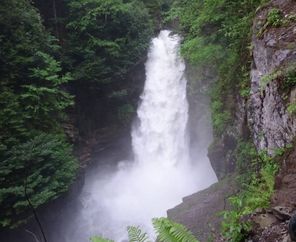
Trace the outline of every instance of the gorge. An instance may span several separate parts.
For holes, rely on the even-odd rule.
[[[134,0],[2,0],[0,7],[0,242],[80,242],[93,241],[138,242],[146,239],[133,239],[126,226],[139,226],[133,233],[147,232],[150,238],[162,242],[208,242],[237,242],[246,241],[259,242],[289,241],[296,236],[293,232],[296,208],[296,150],[295,146],[296,122],[296,0]],[[154,217],[165,217],[156,227]]]
[[[86,241],[90,236],[98,235],[118,241],[123,241],[127,239],[127,226],[138,225],[153,236],[153,230],[151,222],[152,218],[166,216],[166,210],[181,202],[182,197],[207,187],[216,181],[216,177],[206,156],[206,144],[202,147],[197,147],[201,153],[195,154],[194,161],[190,155],[190,139],[187,126],[188,118],[188,107],[186,89],[185,64],[179,54],[180,37],[167,30],[162,30],[157,38],[152,40],[146,66],[146,79],[144,89],[138,109],[137,116],[132,129],[132,142],[133,160],[118,160],[114,165],[113,169],[99,165],[86,172],[85,183],[80,194],[77,199],[81,206],[69,213],[76,214],[69,219],[63,219],[63,223],[59,224],[55,228],[48,231],[53,241],[75,242]],[[205,133],[206,137],[199,138],[211,140],[211,133]],[[57,234],[57,229],[64,232]],[[201,125],[198,129],[206,129]],[[59,238],[53,235],[59,234]]]

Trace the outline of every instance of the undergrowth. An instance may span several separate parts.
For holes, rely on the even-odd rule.
[[[261,90],[264,90],[267,85],[272,81],[277,80],[281,80],[281,89],[283,89],[283,91],[288,91],[292,88],[296,86],[296,63],[292,63],[292,64],[285,66],[282,67],[275,70],[269,74],[263,76],[260,81],[260,86]]]
[[[190,231],[181,224],[176,223],[172,221],[167,218],[153,218],[152,223],[154,228],[157,236],[157,241],[162,242],[199,242]],[[128,242],[151,242],[147,234],[138,227],[132,226],[127,227],[128,235]],[[90,238],[91,242],[113,242],[113,240],[106,239],[102,237],[97,236]]]
[[[276,161],[278,157],[282,156],[289,147],[276,149],[273,152],[275,156],[273,158],[264,151],[257,152],[253,144],[249,142],[240,142],[236,151],[236,157],[238,165],[238,171],[239,173],[238,180],[241,191],[239,193],[229,198],[230,210],[226,210],[221,213],[223,217],[222,228],[222,233],[226,240],[236,242],[244,240],[252,228],[250,223],[247,218],[247,216],[254,212],[258,208],[267,208],[270,203],[270,199],[274,191],[275,176],[278,171],[279,167]]]

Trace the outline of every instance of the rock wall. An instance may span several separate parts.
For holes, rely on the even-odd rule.
[[[212,241],[216,242],[220,241],[220,224],[222,220],[222,216],[218,216],[218,213],[225,209],[229,209],[230,207],[229,203],[227,202],[227,198],[234,194],[237,190],[237,186],[234,177],[231,176],[221,182],[217,183],[204,190],[186,197],[183,200],[181,204],[167,211],[168,217],[173,220],[186,226],[201,242]]]
[[[264,88],[264,79],[268,79],[268,75],[272,75],[276,71],[286,68],[293,63],[296,63],[296,24],[294,20],[289,20],[289,16],[295,15],[296,11],[296,5],[294,0],[274,0],[268,5],[258,11],[254,21],[252,42],[253,50],[253,62],[251,74],[251,95],[249,99],[247,108],[248,116],[248,122],[253,136],[253,140],[258,150],[267,148],[270,154],[276,148],[281,147],[292,141],[296,134],[296,121],[295,116],[290,115],[287,111],[287,107],[285,97],[293,95],[293,91],[289,90],[286,94],[281,92],[281,82],[280,78],[275,76],[275,80],[270,80]],[[266,27],[267,17],[271,9],[276,9],[280,10],[282,18],[281,20],[286,22],[277,27],[269,26]]]
[[[251,136],[258,150],[267,149],[271,155],[276,148],[293,142],[296,135],[296,115],[288,112],[287,107],[289,103],[296,103],[296,86],[285,87],[284,79],[285,70],[291,66],[296,68],[296,0],[273,0],[269,3],[257,10],[253,25],[252,48],[253,59],[250,84],[250,97],[245,99],[237,96],[235,110],[235,115],[233,125],[225,130],[223,135],[214,141],[209,150],[208,156],[219,179],[218,183],[205,190],[184,198],[181,204],[172,209],[168,210],[168,217],[183,224],[189,229],[202,241],[225,241],[219,237],[221,218],[216,216],[218,212],[227,208],[227,198],[239,191],[235,183],[235,160],[233,154],[239,138]],[[276,180],[276,192],[272,200],[273,205],[295,206],[295,142],[294,144],[294,153],[282,161],[281,173]],[[270,236],[273,227],[266,232],[254,231],[256,237],[264,238],[255,241],[284,241],[274,239],[287,236],[286,226],[284,232],[280,231],[279,236]],[[281,17],[279,26],[272,26],[267,23],[268,13],[274,9],[279,10]],[[273,75],[280,70],[280,75]],[[268,234],[270,240],[265,239]],[[263,83],[269,79],[269,83]],[[282,228],[280,222],[278,228]]]
[[[187,63],[186,64],[186,77],[188,82],[187,89],[187,96],[189,104],[189,113],[188,128],[190,135],[191,150],[197,151],[192,154],[193,158],[196,156],[196,152],[204,153],[213,140],[213,132],[211,123],[210,102],[210,98],[208,94],[210,87],[217,77],[217,75],[214,70],[203,68],[198,68],[194,67]]]

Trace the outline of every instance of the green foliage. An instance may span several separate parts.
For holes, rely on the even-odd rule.
[[[212,118],[212,124],[216,134],[222,134],[231,119],[231,115],[228,110],[224,111],[223,110],[223,105],[222,101],[217,98],[214,98],[214,102],[213,100],[211,104]]]
[[[91,241],[92,242],[114,242],[112,240],[106,239],[101,237],[95,236],[90,239]]]
[[[148,236],[145,232],[144,234],[139,227],[130,226],[127,228],[128,232],[129,242],[149,242],[148,240]]]
[[[236,99],[235,93],[239,92],[242,97],[247,97],[250,91],[248,74],[250,67],[249,42],[251,38],[251,31],[252,22],[255,11],[264,1],[258,0],[245,0],[241,1],[221,0],[187,0],[189,1],[176,0],[167,18],[167,22],[178,18],[180,25],[180,29],[185,36],[181,51],[185,58],[189,60],[192,64],[203,66],[209,71],[213,71],[218,70],[218,80],[214,84],[211,96],[212,98],[212,117],[215,135],[218,136],[222,134],[225,129],[231,125],[231,117],[233,116]]]
[[[248,98],[250,94],[251,89],[250,86],[250,75],[248,70],[243,70],[242,68],[242,77],[240,81],[239,88],[239,92],[240,96],[244,98]]]
[[[54,54],[57,49],[54,38],[47,33],[43,27],[37,10],[26,0],[3,0],[0,7],[0,72],[1,76],[0,83],[0,182],[0,227],[14,227],[23,222],[31,216],[31,211],[25,197],[25,187],[32,203],[35,208],[57,197],[67,190],[75,175],[78,163],[72,154],[72,150],[64,136],[61,124],[65,119],[65,109],[73,104],[73,98],[65,91],[64,86],[71,79],[70,74],[62,72],[61,64],[54,58]]]
[[[238,142],[238,143],[235,150],[235,155],[237,167],[239,172],[242,173],[246,173],[244,172],[248,169],[251,171],[253,171],[256,167],[257,164],[260,163],[260,159],[259,159],[257,151],[253,143],[248,141],[242,141],[242,140]]]
[[[152,221],[154,229],[155,229],[157,236],[157,241],[162,242],[198,242],[198,241],[189,230],[182,225],[174,222],[170,220],[167,218],[154,218]],[[143,233],[139,227],[130,226],[128,228],[129,242],[148,242],[150,241],[146,233]],[[92,242],[113,242],[97,236],[92,238],[91,239]]]
[[[124,123],[129,122],[134,111],[129,99],[130,95],[134,93],[131,81],[126,77],[131,68],[137,65],[146,54],[153,28],[147,7],[142,1],[130,0],[74,0],[64,1],[61,5],[65,16],[54,16],[54,26],[47,18],[51,15],[44,12],[48,5],[40,1],[16,0],[2,0],[0,7],[0,158],[0,172],[1,176],[0,197],[0,226],[14,227],[29,217],[31,213],[24,198],[24,184],[26,182],[29,196],[35,208],[57,197],[68,188],[75,175],[77,164],[67,140],[64,136],[63,123],[67,121],[66,110],[74,104],[74,97],[66,91],[70,90],[76,95],[76,100],[81,101],[79,94],[99,100],[101,107],[97,109],[107,110]],[[46,26],[57,27],[57,23],[61,26],[54,30],[64,48],[59,48],[56,39],[47,32],[43,25],[38,11],[34,6],[44,7],[43,12]],[[170,0],[158,1],[160,8],[167,8]],[[79,105],[76,110],[82,110]]]
[[[22,79],[25,80],[29,73],[29,68],[34,68],[36,63],[34,59],[35,52],[42,50],[45,51],[48,47],[54,49],[55,47],[52,37],[46,33],[41,23],[41,19],[36,9],[31,6],[30,1],[24,0],[2,0],[0,8],[0,63],[1,83],[9,81],[11,85],[15,83],[13,81]]]
[[[265,23],[262,27],[259,31],[258,30],[257,36],[261,38],[268,28],[272,28],[270,27],[276,28],[284,26],[289,26],[289,25],[294,23],[296,20],[295,14],[289,14],[284,16],[280,9],[274,8],[273,8],[269,10]]]
[[[261,90],[264,90],[268,83],[270,83],[272,81],[277,79],[282,76],[282,72],[281,70],[277,70],[269,74],[262,77],[260,81],[260,86]]]
[[[161,25],[163,15],[165,15],[167,11],[169,11],[171,5],[173,1],[174,0],[142,0],[142,1],[145,5],[149,11],[150,15],[153,16],[154,24],[155,28],[158,30],[160,23]]]
[[[35,208],[57,197],[63,192],[67,190],[69,185],[72,181],[77,167],[75,160],[71,154],[71,147],[65,141],[63,136],[54,134],[36,133],[35,137],[26,142],[15,145],[10,149],[2,150],[2,158],[4,157],[0,164],[0,180],[1,184],[0,193],[0,203],[2,208],[0,212],[1,218],[0,222],[2,226],[11,226],[13,227],[26,220],[27,216],[31,211],[25,196],[25,186],[29,198],[32,204]]]
[[[282,14],[280,10],[275,8],[273,8],[268,12],[267,19],[267,25],[270,26],[275,27],[279,27],[282,23]]]
[[[253,174],[252,181],[250,184],[244,184],[245,187],[243,191],[239,194],[228,199],[232,207],[232,210],[223,212],[222,232],[225,238],[229,241],[242,241],[250,230],[252,226],[247,222],[242,220],[243,217],[250,214],[258,208],[265,208],[269,206],[270,199],[273,193],[274,189],[274,181],[275,175],[278,169],[277,165],[273,163],[269,163],[264,165],[261,169],[258,175]]]
[[[271,73],[262,77],[260,81],[260,87],[262,91],[266,86],[266,85],[272,81],[277,80],[281,81],[281,89],[285,90],[283,91],[288,91],[296,85],[296,67],[295,63],[293,63],[286,66],[282,66],[281,68],[275,70]]]
[[[161,242],[184,242],[188,241],[193,242],[198,242],[198,240],[193,236],[191,232],[186,229],[183,225],[176,223],[166,218],[157,218],[153,219],[153,225],[156,231],[158,236],[158,240]]]
[[[244,239],[251,228],[251,224],[247,220],[243,220],[244,217],[250,214],[258,208],[264,208],[269,207],[270,199],[274,191],[275,176],[279,167],[271,157],[264,151],[257,153],[253,144],[241,141],[237,146],[236,157],[238,164],[238,171],[243,174],[240,177],[240,184],[242,189],[240,193],[229,198],[229,202],[231,206],[231,210],[224,211],[221,213],[223,217],[222,228],[223,235],[227,240],[236,242],[241,241]],[[283,149],[275,150],[275,155],[283,155]],[[247,173],[244,172],[248,169]]]
[[[20,95],[21,103],[26,106],[26,111],[30,114],[32,118],[37,120],[32,121],[36,123],[44,122],[45,123],[51,120],[63,120],[64,118],[63,110],[64,110],[68,107],[73,105],[73,97],[68,93],[62,90],[60,86],[65,83],[72,79],[69,73],[67,73],[64,75],[60,75],[61,69],[60,63],[55,60],[54,58],[47,54],[42,52],[37,52],[35,56],[36,60],[39,64],[39,66],[31,69],[32,73],[31,76],[33,83],[31,84],[23,85],[24,93]],[[56,123],[52,126],[57,126]]]
[[[212,124],[216,135],[221,135],[228,125],[230,124],[232,116],[230,111],[225,104],[223,98],[226,98],[222,96],[221,95],[221,90],[223,90],[223,87],[219,85],[223,85],[223,83],[217,83],[212,89],[210,94],[211,96],[211,107],[210,105],[212,116]],[[230,105],[230,103],[227,104]]]
[[[67,26],[70,35],[68,52],[69,60],[72,67],[77,68],[74,72],[74,78],[79,80],[81,79],[93,82],[106,83],[120,79],[126,74],[130,67],[134,65],[145,52],[148,46],[152,31],[152,27],[147,10],[143,4],[138,1],[124,2],[120,0],[113,1],[109,0],[88,0],[84,1],[78,0],[69,1],[70,15]]]
[[[296,114],[296,103],[290,103],[287,108],[288,113],[294,115]]]
[[[286,89],[290,89],[296,86],[296,65],[294,64],[295,65],[291,65],[286,68],[283,72],[284,74],[283,73],[284,79],[284,86]]]
[[[212,63],[217,63],[222,57],[222,51],[221,46],[213,44],[205,44],[203,39],[201,38],[195,38],[185,42],[182,46],[182,51],[181,53],[185,56],[186,56],[189,61],[196,64],[200,64],[204,65]]]
[[[142,1],[104,0],[68,0],[69,15],[66,21],[66,26],[68,33],[68,37],[65,45],[64,62],[67,69],[72,72],[75,87],[80,93],[85,92],[89,99],[94,101],[99,97],[101,106],[105,107],[112,116],[112,121],[126,125],[128,112],[123,111],[127,106],[131,106],[131,97],[137,87],[130,79],[128,75],[130,70],[142,61],[146,54],[153,31],[152,19],[147,8]],[[87,118],[92,117],[92,113],[86,113]]]

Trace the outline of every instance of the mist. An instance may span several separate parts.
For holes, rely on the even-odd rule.
[[[180,36],[172,35],[170,31],[165,30],[160,32],[159,36],[152,41],[146,65],[146,77],[145,86],[137,112],[137,118],[133,125],[131,134],[132,146],[132,158],[128,160],[119,160],[115,164],[104,161],[104,165],[99,165],[87,172],[85,184],[78,199],[80,203],[79,210],[75,212],[70,221],[63,225],[65,242],[76,242],[87,241],[91,236],[98,235],[118,241],[125,241],[127,237],[127,226],[132,225],[139,226],[153,238],[155,237],[152,226],[151,219],[155,217],[161,217],[166,216],[166,211],[180,203],[183,197],[203,189],[217,181],[206,154],[207,147],[211,139],[211,130],[208,129],[207,118],[200,122],[201,136],[197,142],[190,146],[190,136],[188,130],[188,104],[186,92],[185,63],[179,54]]]

